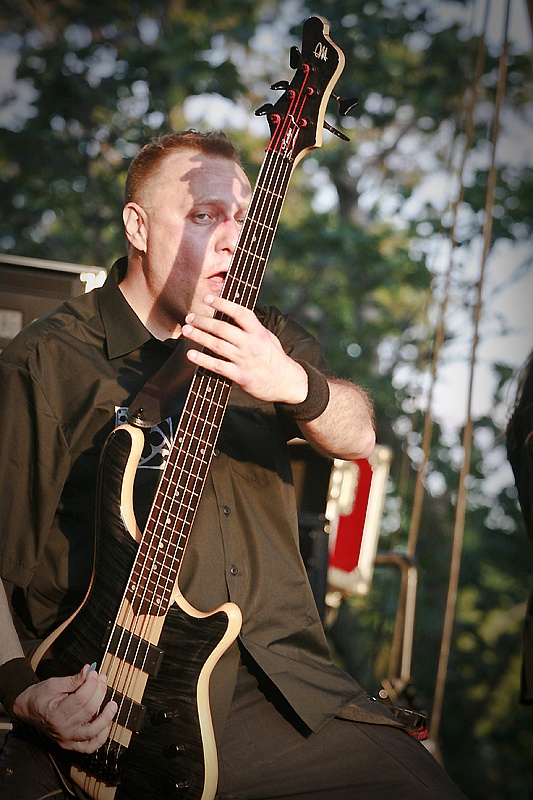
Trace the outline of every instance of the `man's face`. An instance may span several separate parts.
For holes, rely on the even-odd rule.
[[[150,315],[170,331],[183,324],[186,314],[191,311],[212,314],[212,310],[202,302],[206,294],[220,294],[237,240],[251,193],[249,181],[241,168],[229,159],[209,156],[190,150],[169,155],[143,186],[138,204],[144,210],[146,229],[146,255],[144,273],[151,304]]]

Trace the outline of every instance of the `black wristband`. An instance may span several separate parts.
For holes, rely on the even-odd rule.
[[[24,657],[9,660],[0,666],[0,702],[4,708],[8,716],[12,719],[16,718],[13,712],[13,705],[19,694],[31,685],[40,681],[32,668],[28,659]]]
[[[305,400],[296,404],[280,403],[276,404],[282,409],[293,419],[298,422],[309,422],[319,417],[327,407],[330,395],[328,382],[326,377],[317,369],[305,361],[297,359],[293,359],[301,365],[307,374],[308,382],[308,391]]]

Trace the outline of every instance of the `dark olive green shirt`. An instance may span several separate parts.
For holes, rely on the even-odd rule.
[[[124,263],[118,262],[102,288],[70,301],[24,330],[5,349],[0,358],[0,409],[3,432],[0,447],[0,470],[3,486],[0,508],[0,574],[17,588],[13,597],[20,615],[36,637],[42,637],[80,605],[92,572],[97,463],[102,445],[110,431],[124,419],[124,412],[143,385],[165,361],[176,343],[155,340],[138,319],[118,288]],[[243,615],[241,642],[309,727],[314,730],[356,698],[344,715],[374,721],[383,721],[356,682],[333,665],[299,550],[296,506],[286,443],[298,430],[274,404],[259,402],[234,386],[180,573],[180,589],[188,601],[200,611],[210,611],[229,599],[239,605]],[[142,527],[172,435],[173,423],[170,419],[148,431],[136,479],[136,514]],[[285,351],[329,372],[320,347],[311,335],[273,307],[256,312],[264,325],[278,336]],[[213,679],[213,694],[221,696],[222,719],[234,686],[239,650],[233,646],[217,667]]]

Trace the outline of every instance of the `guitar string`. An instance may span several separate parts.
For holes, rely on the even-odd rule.
[[[203,385],[198,386],[198,390],[201,400],[205,397],[210,405],[214,403],[221,404],[221,398],[223,393],[228,389],[222,384],[220,388],[219,396],[214,396],[210,384],[213,378],[204,376]],[[256,265],[255,269],[256,275],[252,277],[252,281],[245,284],[245,289],[249,295],[243,299],[241,295],[240,299],[243,304],[250,306],[250,297],[257,293],[257,274],[264,271],[260,265]],[[199,432],[197,428],[192,436],[197,438],[199,442],[195,453],[189,446],[189,452],[192,457],[199,461],[204,461],[204,452],[198,453],[198,448],[208,443],[205,432]],[[193,407],[191,414],[193,421],[198,417],[204,417],[206,412],[198,411]],[[197,495],[196,491],[185,484],[183,488],[186,496],[191,493]],[[171,480],[178,488],[181,482],[172,476]],[[242,278],[231,274],[231,278],[242,283]],[[231,289],[226,295],[231,296]],[[181,504],[188,505],[187,500],[183,503]],[[262,258],[264,262],[264,255]]]
[[[194,459],[195,458],[199,458],[198,453],[192,454],[192,451],[191,454]],[[198,415],[198,411],[197,413],[193,408],[192,414],[194,415],[192,416]],[[188,487],[186,485],[185,487],[181,487],[186,491],[188,491]],[[220,398],[217,398],[215,402],[220,402]],[[211,394],[210,393],[209,397],[213,398],[213,395]],[[201,394],[201,387],[199,387],[199,390]]]
[[[263,255],[259,256],[255,255],[255,253],[250,257],[259,259],[258,260],[255,266],[255,274],[252,278],[252,281],[244,281],[244,290],[247,295],[242,301],[239,291],[238,293],[234,288],[234,297],[235,301],[240,301],[242,305],[250,306],[250,299],[257,295],[259,290],[260,280],[256,280],[264,271],[266,264],[266,259],[268,256],[267,250],[270,249],[277,224],[277,220],[275,225],[271,227],[267,225],[266,228],[263,228],[264,223],[260,223],[262,234],[266,239],[266,241],[261,241],[261,235],[259,238],[259,243],[263,250]],[[283,170],[274,169],[274,178],[281,178],[281,183],[287,185],[290,174],[293,165],[291,161],[286,164],[285,175],[283,175]],[[137,673],[135,670],[131,670],[129,666],[126,662],[119,658],[119,669],[125,670],[130,672],[130,678],[134,680]],[[272,210],[274,218],[277,214],[278,220],[284,196],[281,198],[280,209],[275,209],[277,199],[269,205],[267,205],[267,210]],[[230,271],[230,284],[228,292],[228,297],[231,293],[232,286],[235,286],[237,282],[242,282],[242,278],[235,276]],[[245,240],[243,246],[239,245],[244,256],[251,251],[246,248],[246,235],[254,237],[253,226],[250,226],[250,231],[245,234]],[[153,558],[149,558],[149,551],[154,549],[152,544],[148,543],[145,556],[145,568],[147,563],[153,562]],[[222,397],[226,392],[227,390],[226,384],[220,385],[218,394],[221,396],[214,401],[220,404]],[[167,589],[172,573],[172,563],[167,567],[169,575],[166,579],[167,587],[164,588],[163,593]],[[202,452],[199,458],[197,451],[192,457],[202,463],[204,460],[204,455]],[[183,534],[179,534],[178,543],[175,549],[181,549],[183,554],[185,544],[181,548],[179,542],[183,537]],[[147,622],[150,628],[150,624],[149,611],[147,615],[140,615],[145,618],[144,625],[146,628]],[[191,493],[191,496],[194,496],[194,488],[192,491],[187,485],[183,488],[186,494]],[[134,634],[144,640],[143,632],[144,633],[141,625],[141,630],[140,630]],[[166,560],[168,553],[168,549],[172,542],[171,537],[167,541],[167,554],[165,554],[164,560]],[[181,500],[178,506],[185,505],[187,509],[186,513],[191,510],[190,507],[190,503],[183,504]],[[192,525],[192,520],[187,523],[185,514],[183,522],[189,526],[189,530]],[[142,594],[146,594],[146,589],[148,585],[148,577],[145,580],[145,587]],[[261,219],[265,219],[266,215],[261,213],[260,208],[258,215]],[[199,442],[202,443],[205,436],[205,431],[199,438]],[[207,385],[203,387],[205,393],[210,394],[207,390],[211,387]],[[142,669],[146,660],[146,656],[145,654],[143,663],[141,667],[137,666],[137,669]],[[210,375],[207,379],[207,384],[211,383],[213,379]],[[137,655],[138,655],[141,644],[140,641],[137,647]],[[176,560],[175,553],[171,558],[171,562]],[[278,195],[278,191],[269,190],[273,192],[274,196]],[[123,631],[120,638],[124,637],[124,628]],[[134,657],[133,661],[135,665],[137,660]],[[266,203],[266,198],[264,198],[262,202]],[[179,485],[179,478],[176,486],[177,488]],[[151,601],[149,606],[153,606],[153,602]],[[126,680],[124,680],[122,684],[126,685]],[[253,237],[251,243],[255,244]],[[178,562],[181,563],[181,555]],[[261,189],[263,184],[259,184]],[[198,443],[196,446],[198,452]],[[161,516],[161,510],[158,515]],[[155,530],[157,526],[154,526],[154,532]],[[120,651],[120,645],[117,649]],[[175,581],[173,581],[172,586],[174,585]],[[198,481],[194,481],[195,485]],[[151,625],[153,628],[153,620]],[[130,641],[131,639],[131,631],[130,633]],[[113,656],[111,660],[115,660]],[[131,679],[130,681],[130,689],[131,687]],[[152,534],[152,539],[155,537]],[[141,568],[140,572],[144,571]],[[126,648],[127,653],[129,648]]]
[[[258,286],[257,277],[257,273],[264,271],[264,268],[258,265],[256,267],[256,274],[253,278],[251,282],[252,283],[248,282],[244,285],[248,288],[249,295],[256,293]],[[210,398],[211,398],[210,402],[213,403],[213,395],[209,392],[211,387],[207,386],[208,387],[204,387],[204,391],[202,393],[202,387],[199,387],[200,394],[205,394]],[[193,453],[190,450],[190,455],[197,460],[202,461],[203,459],[203,454]],[[205,435],[200,434],[199,438],[197,430],[195,432],[196,435],[202,443],[205,438]],[[186,485],[182,488],[187,492],[191,492],[197,494]],[[230,277],[242,282],[242,278],[230,274]],[[202,412],[197,412],[193,410],[192,413],[193,417],[197,415]],[[250,305],[249,299],[245,299],[244,304]],[[174,483],[179,486],[179,479],[176,483],[176,480],[171,478]],[[216,398],[215,402],[220,403],[220,398]],[[264,256],[262,256],[262,261],[265,261]],[[165,508],[165,514],[167,513]]]
[[[189,452],[196,460],[200,462],[204,460],[204,453],[202,452],[198,453],[198,451],[206,442],[205,440],[209,438],[205,433],[205,423],[203,431],[198,431],[198,427],[196,426],[195,434],[198,438],[199,442],[196,446],[196,451],[195,453],[189,445]],[[258,283],[257,278],[257,274],[263,270],[259,263],[255,268],[256,275],[252,277],[252,281],[248,288],[248,294],[251,295],[255,293],[255,288]],[[198,481],[194,481],[194,489],[187,485],[183,487],[186,499],[188,494],[195,495],[198,493],[195,491]],[[182,518],[185,523],[189,509],[183,515],[183,508],[180,508],[181,513],[178,512],[178,518]],[[167,510],[164,504],[159,514],[167,515]],[[197,418],[199,412],[193,407],[192,416]],[[202,388],[200,385],[200,392],[208,397],[213,396],[206,392],[204,386],[204,392],[202,393]],[[190,505],[185,498],[185,502],[181,501],[181,506],[185,505],[186,506]],[[249,305],[249,298],[245,298],[244,302]],[[214,401],[220,403],[220,397],[217,397]],[[219,396],[223,391],[223,387],[219,392]],[[183,550],[178,543],[178,549]],[[280,192],[274,191],[275,196]],[[191,524],[190,519],[188,522],[189,528]],[[265,258],[263,254],[262,261],[264,262]],[[271,243],[267,241],[266,246],[267,246]],[[264,243],[262,246],[264,251],[265,245]],[[169,568],[169,574],[171,574],[171,570]],[[180,482],[178,478],[178,486]],[[273,230],[270,231],[273,235]]]
[[[254,285],[254,281],[252,279],[252,284],[248,287],[248,291],[252,294],[256,291],[258,290],[258,286]],[[260,261],[259,263],[256,267],[256,273],[261,270]],[[136,634],[142,636],[142,631],[140,631]],[[268,236],[267,239],[267,244],[269,244],[268,240]],[[271,233],[275,232],[272,229]],[[257,274],[255,277],[257,278]],[[199,438],[203,438],[202,436]],[[245,302],[247,302],[246,299]]]
[[[134,679],[136,674],[133,670],[130,670],[128,666],[120,659],[119,660],[118,658],[121,671],[124,672],[125,670],[130,672],[130,675],[132,679]],[[138,637],[145,638],[142,634],[147,632],[145,630],[143,633],[142,629],[140,630],[136,630],[135,633]],[[126,690],[127,679],[124,678],[124,675],[123,675],[121,676],[122,680],[120,683],[121,687],[123,685]],[[122,639],[124,636],[124,632],[125,628],[123,628],[123,633],[122,633],[120,638]],[[131,692],[124,691],[123,696],[127,694],[131,694]],[[119,647],[117,648],[120,653],[120,644],[119,642]],[[186,486],[185,489],[189,491],[189,487]],[[146,588],[147,584],[146,582],[144,593],[146,592]],[[140,642],[138,646],[137,644],[137,651],[138,651],[140,644]],[[256,265],[256,272],[258,271],[258,267]],[[197,454],[194,454],[194,457],[198,457]],[[220,398],[217,398],[218,402],[220,402]],[[129,687],[131,690],[131,679],[130,682],[130,687]],[[252,286],[254,283],[254,281],[252,281]],[[136,660],[134,657],[134,662],[136,662]],[[199,437],[203,439],[203,436]],[[153,546],[152,544],[152,548],[153,550]],[[148,546],[148,550],[150,549]],[[170,544],[170,539],[169,542]],[[178,546],[179,548],[179,543]],[[168,579],[167,582],[168,584]],[[127,647],[126,650],[128,649]]]
[[[250,296],[257,293],[259,286],[259,282],[255,279],[257,279],[257,273],[264,271],[264,263],[266,263],[266,260],[264,256],[261,256],[263,263],[259,262],[255,267],[256,275],[254,276],[255,280],[253,278],[251,283],[244,284],[248,291]],[[266,246],[270,246],[271,242],[268,238],[267,234],[267,239]],[[136,635],[143,637],[142,636],[142,631],[138,631]],[[249,299],[245,299],[243,304],[249,304]],[[200,435],[200,442],[206,437],[204,435]],[[273,237],[274,228],[269,231]],[[194,454],[193,458],[199,458],[197,454]],[[187,486],[185,491],[191,491]],[[200,460],[204,459],[203,458],[203,454],[201,454]],[[279,194],[275,190],[274,195]],[[169,574],[171,574],[171,568],[169,568]],[[290,163],[288,167],[293,167]],[[189,522],[189,527],[193,523]],[[236,297],[235,300],[240,299]],[[239,277],[237,280],[241,280]],[[179,543],[177,547],[179,548]],[[185,548],[180,548],[182,550]],[[276,215],[274,212],[274,216]],[[279,212],[278,215],[279,217]],[[167,582],[168,584],[168,579]]]

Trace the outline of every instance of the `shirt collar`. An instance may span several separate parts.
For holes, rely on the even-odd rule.
[[[101,315],[106,337],[108,358],[111,359],[123,356],[139,348],[149,340],[153,338],[126,300],[119,288],[120,283],[125,275],[127,264],[127,258],[123,257],[116,261],[109,272],[106,280],[99,292],[99,302]]]

